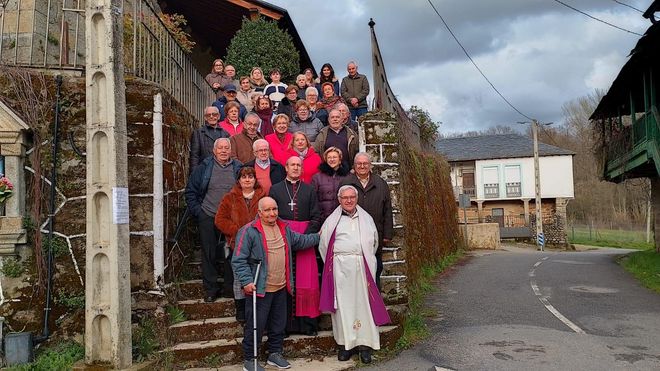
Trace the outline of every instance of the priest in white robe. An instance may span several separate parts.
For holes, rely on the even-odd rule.
[[[347,361],[358,349],[362,363],[370,363],[372,349],[380,350],[380,343],[378,326],[391,322],[375,282],[376,264],[376,254],[378,247],[378,233],[372,217],[357,204],[357,191],[352,185],[341,186],[338,192],[340,206],[327,218],[321,229],[319,251],[325,263],[322,281],[320,311],[331,313],[334,339],[339,346],[338,360]]]

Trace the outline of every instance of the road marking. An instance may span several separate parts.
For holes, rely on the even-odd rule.
[[[551,305],[547,298],[548,297],[543,296],[536,282],[532,279],[530,282],[531,287],[535,295],[548,311],[554,315],[558,319],[568,327],[575,332],[582,334],[587,334],[582,329],[559,312],[555,307]],[[533,268],[529,273],[529,276],[532,277],[535,275],[535,269]],[[537,266],[541,264],[541,260],[534,265],[534,267],[539,267]]]
[[[534,266],[535,268],[541,265],[542,263],[542,261],[540,261],[534,264]]]

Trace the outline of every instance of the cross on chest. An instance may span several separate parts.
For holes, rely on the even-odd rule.
[[[290,207],[291,211],[293,211],[295,206],[296,206],[296,202],[292,199],[288,204]]]

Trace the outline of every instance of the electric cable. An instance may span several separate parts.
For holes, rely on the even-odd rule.
[[[431,1],[432,0],[428,0],[429,3],[442,22],[456,42],[470,61],[481,75],[488,83],[491,87],[512,109],[525,118],[529,120],[533,120],[532,118],[522,112],[511,103],[493,84],[479,67],[458,39],[437,9]]]
[[[618,4],[628,7],[639,12],[643,14],[645,12],[635,7],[630,5],[617,0],[611,0]]]
[[[643,35],[636,32],[632,31],[626,29],[615,25],[606,21],[600,19],[591,15],[572,6],[560,0],[552,0],[566,7],[586,16],[592,19],[610,26],[625,32],[633,34],[641,37]]]

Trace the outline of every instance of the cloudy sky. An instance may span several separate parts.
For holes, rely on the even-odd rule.
[[[346,76],[346,61],[353,59],[358,62],[360,72],[372,80],[370,35],[367,23],[372,16],[391,87],[403,106],[418,105],[428,110],[435,121],[442,121],[441,131],[448,133],[482,129],[496,125],[512,125],[524,119],[502,101],[467,59],[426,0],[343,0],[323,1],[267,0],[288,10],[318,72],[323,63],[330,62],[340,77]],[[561,105],[571,100],[591,93],[596,89],[608,89],[639,37],[593,20],[552,0],[431,0],[475,61],[502,94],[523,113],[544,122],[562,123]],[[642,35],[650,24],[639,12],[610,0],[561,0],[566,3],[593,16]],[[647,10],[651,0],[619,0],[642,10]]]

